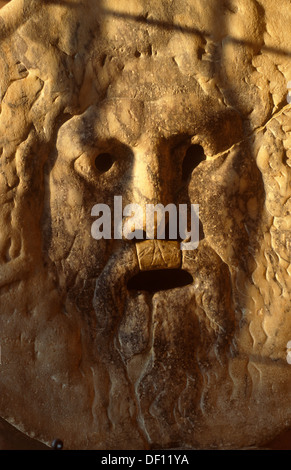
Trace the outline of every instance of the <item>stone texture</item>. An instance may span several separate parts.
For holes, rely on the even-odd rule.
[[[13,0],[0,10],[0,214],[0,416],[27,436],[47,445],[59,437],[67,449],[232,448],[261,447],[291,426],[290,390],[291,367],[287,360],[287,344],[291,339],[290,290],[290,147],[291,139],[290,106],[287,102],[287,83],[290,79],[291,13],[289,0],[281,0],[280,7],[271,0],[186,1],[120,0],[48,2],[37,0]],[[200,204],[201,238],[198,248],[177,253],[175,241],[94,240],[91,235],[91,209],[97,202],[113,206],[114,195],[122,195],[124,204]],[[191,284],[163,290],[129,289],[129,282],[143,270],[172,268],[176,276],[178,266],[194,278]],[[101,171],[95,160],[100,154],[113,161],[108,171]],[[155,246],[162,246],[163,256],[151,257]]]

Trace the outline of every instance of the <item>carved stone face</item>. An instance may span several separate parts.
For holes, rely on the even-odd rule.
[[[195,421],[201,419],[205,376],[210,373],[225,375],[229,356],[235,352],[234,333],[239,316],[233,295],[232,275],[239,269],[246,277],[251,269],[245,256],[249,237],[255,238],[263,203],[262,181],[248,144],[239,145],[243,126],[237,112],[203,93],[195,83],[191,88],[182,74],[176,73],[172,81],[166,78],[172,65],[166,62],[165,74],[159,73],[160,61],[146,58],[152,71],[153,83],[149,82],[142,59],[128,65],[135,71],[132,78],[122,73],[113,81],[110,97],[89,107],[85,112],[69,120],[60,129],[56,145],[57,153],[49,172],[50,199],[49,230],[46,245],[50,257],[57,267],[60,283],[67,292],[70,302],[77,305],[83,322],[85,315],[95,325],[93,344],[106,365],[109,352],[114,365],[109,374],[111,380],[135,388],[145,432],[158,444],[161,432],[169,443],[180,442],[190,432],[185,420],[195,429]],[[108,204],[114,213],[114,199],[117,195],[123,197],[123,204],[136,203],[143,207],[147,204],[191,203],[200,205],[201,239],[197,250],[179,252],[181,263],[178,269],[172,269],[172,242],[164,241],[162,245],[152,241],[120,240],[93,240],[91,233],[91,210],[95,203]],[[143,264],[143,252],[151,253]],[[160,249],[163,254],[155,258],[155,252]],[[183,281],[186,272],[191,280]],[[145,229],[141,219],[139,229]],[[169,262],[161,263],[168,256]]]
[[[24,26],[14,42],[22,44],[22,61],[30,71],[21,92],[24,113],[33,123],[32,130],[23,118],[17,151],[16,167],[20,182],[12,183],[13,165],[7,162],[5,198],[16,186],[12,221],[26,213],[25,238],[33,240],[23,247],[28,265],[26,281],[3,292],[5,307],[1,327],[5,333],[2,342],[10,359],[2,368],[2,415],[46,443],[60,437],[68,448],[145,448],[152,447],[221,448],[263,444],[275,429],[284,427],[278,407],[284,411],[284,423],[291,419],[286,390],[291,379],[285,355],[290,327],[287,315],[288,285],[287,223],[289,176],[286,152],[288,112],[274,111],[274,102],[280,103],[278,90],[270,102],[268,61],[252,44],[260,44],[262,29],[258,7],[251,0],[220,7],[224,26],[218,32],[211,22],[216,2],[212,1],[207,14],[198,2],[188,0],[187,26],[177,27],[185,16],[176,1],[172,7],[173,18],[169,21],[166,10],[150,6],[148,2],[120,2],[120,10],[114,12],[110,1],[103,2],[103,13],[89,1],[86,19],[98,18],[98,33],[94,38],[79,24],[84,11],[70,11],[67,33],[47,43],[35,42],[38,21]],[[181,251],[179,241],[114,239],[114,196],[122,196],[123,206],[133,203],[145,208],[147,204],[200,204],[200,241],[197,249]],[[91,235],[93,205],[106,203],[112,210],[112,239],[95,240]],[[1,113],[10,112],[16,91],[8,87]],[[247,34],[244,47],[234,37],[238,27],[242,37]],[[18,385],[11,394],[11,382],[20,369]],[[35,65],[42,52],[48,65]],[[139,219],[137,230],[145,231],[144,218]],[[13,351],[17,351],[20,363],[14,367]],[[50,6],[53,16],[62,6]],[[32,92],[38,99],[24,100]],[[22,398],[23,385],[28,393]]]

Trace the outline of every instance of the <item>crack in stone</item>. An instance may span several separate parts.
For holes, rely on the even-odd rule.
[[[211,160],[218,157],[225,155],[238,146],[246,142],[251,139],[254,135],[256,135],[265,130],[268,125],[275,119],[284,113],[285,110],[290,111],[291,111],[291,106],[289,103],[279,110],[268,119],[263,125],[256,128],[243,139],[234,143],[232,146],[222,152],[220,152],[214,155],[208,156]]]

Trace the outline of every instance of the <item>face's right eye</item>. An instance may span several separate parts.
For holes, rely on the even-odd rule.
[[[126,146],[117,142],[110,142],[110,144],[104,145],[100,144],[99,148],[88,148],[74,160],[74,170],[82,177],[86,179],[88,183],[96,184],[99,179],[103,180],[104,177],[107,183],[114,184],[114,182],[118,181],[124,172],[128,171],[132,167],[133,156],[132,151]]]
[[[94,183],[99,176],[106,173],[111,169],[114,164],[116,160],[111,153],[102,152],[96,155],[92,154],[84,153],[77,158],[74,164],[74,168],[80,175],[84,177],[90,182]]]
[[[112,154],[108,153],[100,153],[95,159],[95,166],[98,171],[102,173],[104,173],[110,170],[110,169],[113,165],[115,160]]]

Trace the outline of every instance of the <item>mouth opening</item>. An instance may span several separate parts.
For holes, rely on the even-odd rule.
[[[167,290],[179,287],[183,287],[193,283],[193,278],[190,273],[184,270],[180,269],[169,269],[167,270],[161,270],[141,271],[130,279],[127,285],[128,290],[152,292],[152,293],[160,291]]]

